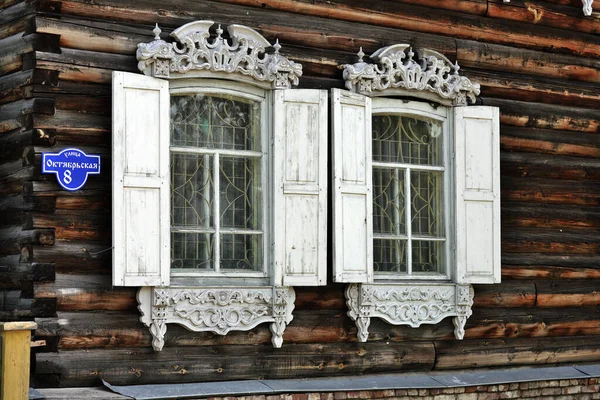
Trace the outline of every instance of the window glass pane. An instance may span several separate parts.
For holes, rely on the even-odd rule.
[[[213,172],[211,167],[212,161],[210,155],[184,154],[171,154],[171,222],[174,227],[189,227],[208,228],[213,226]]]
[[[220,225],[224,228],[253,229],[260,229],[261,225],[260,198],[261,200],[260,181],[260,158],[240,157],[226,157],[224,156],[220,158],[220,168],[219,172],[220,176]]]
[[[183,233],[173,232],[171,235],[171,267],[175,269],[180,268],[187,269],[208,270],[213,270],[213,242],[214,234],[206,233]]]
[[[375,234],[379,233],[386,234],[406,234],[405,211],[405,182],[404,178],[405,170],[400,169],[382,168],[373,167],[373,230]]]
[[[433,171],[417,171],[413,170],[411,173],[411,179],[410,183],[411,189],[411,205],[412,225],[412,236],[426,236],[439,237],[443,236],[443,222],[442,218],[443,202],[443,193],[442,188],[443,182],[442,173]]]
[[[443,259],[444,245],[444,241],[428,241],[412,240],[412,269],[413,273],[429,273],[436,274],[441,272],[441,263]]]
[[[443,164],[442,153],[442,125],[440,121],[418,119],[400,115],[374,115],[372,121],[372,137],[373,161],[385,162],[406,163],[421,165],[434,165],[438,166]]]
[[[260,108],[258,103],[224,95],[215,95],[196,94],[181,96],[171,96],[171,106],[170,110],[171,118],[171,146],[199,147],[214,149],[245,150],[255,150],[260,151]]]
[[[238,272],[251,271],[260,271],[262,268],[262,234],[221,234],[221,269],[226,270],[230,270]]]
[[[374,271],[377,273],[406,273],[406,240],[388,239],[374,239],[373,254]]]

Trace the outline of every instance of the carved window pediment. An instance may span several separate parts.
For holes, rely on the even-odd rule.
[[[358,54],[359,59],[357,63],[343,65],[343,75],[347,89],[354,92],[370,96],[411,96],[439,102],[448,105],[467,105],[467,99],[473,104],[480,91],[480,85],[472,82],[466,77],[459,74],[459,67],[457,63],[453,64],[443,55],[433,50],[427,49],[420,49],[415,52],[409,44],[396,44],[378,50],[370,56],[373,63],[369,63],[363,60],[365,55],[361,48]]]
[[[137,50],[138,68],[143,74],[159,78],[211,78],[235,80],[246,82],[265,88],[279,89],[296,86],[302,73],[302,66],[286,58],[279,53],[281,47],[277,41],[272,45],[260,34],[249,27],[238,25],[227,26],[228,38],[223,36],[224,31],[219,24],[215,30],[215,36],[211,32],[211,28],[216,24],[212,21],[203,20],[189,23],[174,30],[171,35],[175,40],[172,44],[160,38],[161,31],[157,24],[154,30],[155,37],[152,42],[138,44]]]

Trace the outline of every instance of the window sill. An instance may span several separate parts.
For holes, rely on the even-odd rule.
[[[276,287],[272,286],[254,287],[231,287],[141,287],[138,292],[138,308],[141,314],[140,321],[149,327],[153,338],[152,345],[155,351],[161,351],[164,346],[167,324],[174,323],[182,325],[191,331],[200,332],[213,332],[224,336],[231,331],[247,331],[262,323],[271,322],[272,345],[277,348],[281,347],[283,341],[282,336],[286,327],[293,319],[292,312],[294,308],[295,293],[292,287]]]
[[[453,317],[455,337],[460,340],[464,337],[464,329],[467,319],[471,317],[474,293],[471,285],[441,282],[408,282],[400,283],[349,284],[345,293],[348,310],[348,316],[357,324],[359,341],[366,342],[368,338],[368,328],[372,317],[380,318],[393,325],[408,325],[415,328],[423,324],[435,324],[447,317]]]

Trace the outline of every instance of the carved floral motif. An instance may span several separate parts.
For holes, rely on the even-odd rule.
[[[376,63],[374,64],[368,63],[363,60],[364,54],[361,48],[358,54],[359,63],[344,65],[343,77],[349,90],[368,95],[385,91],[390,94],[394,91],[400,91],[404,94],[410,94],[427,98],[433,97],[427,93],[434,94],[433,98],[450,101],[454,105],[467,105],[467,99],[474,103],[477,96],[480,92],[480,84],[472,83],[468,78],[459,75],[459,67],[457,63],[453,64],[443,55],[435,51],[427,49],[418,50],[418,57],[409,44],[398,44],[379,49],[369,57]]]
[[[474,293],[471,285],[464,285],[445,283],[432,283],[427,284],[350,284],[346,290],[346,295],[349,317],[357,323],[359,341],[364,342],[368,339],[368,328],[371,317],[378,317],[394,325],[408,325],[416,328],[422,324],[434,324],[449,316],[454,316],[455,337],[461,340],[464,336],[464,328],[466,321],[472,313],[473,297]]]
[[[211,37],[210,28],[214,25],[214,21],[195,21],[182,26],[170,34],[177,42],[169,43],[160,38],[161,31],[157,25],[153,32],[155,36],[154,41],[147,43],[139,43],[137,51],[138,67],[144,74],[156,77],[168,78],[175,74],[183,74],[193,70],[201,72],[232,74],[260,82],[266,82],[273,88],[289,88],[298,84],[298,79],[302,74],[302,66],[279,54],[280,47],[278,40],[273,46],[261,35],[250,28],[239,25],[228,25],[229,40],[223,37],[223,31],[219,25],[216,31],[216,37]]]
[[[193,331],[209,331],[217,334],[224,335],[233,330],[250,330],[260,323],[271,322],[272,342],[275,347],[281,347],[283,341],[282,336],[287,325],[293,318],[292,313],[294,306],[295,294],[292,287],[262,287],[260,288],[205,288],[201,289],[183,288],[152,288],[151,304],[146,304],[148,296],[138,294],[139,307],[142,312],[142,322],[149,326],[153,339],[152,345],[157,352],[163,349],[167,323],[178,323]],[[151,320],[146,319],[147,310],[150,310]],[[142,288],[143,291],[151,288]]]

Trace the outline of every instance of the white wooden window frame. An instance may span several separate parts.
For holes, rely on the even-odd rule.
[[[344,188],[346,160],[337,148],[349,138],[356,143],[361,143],[360,134],[371,140],[370,122],[357,127],[350,107],[357,107],[355,120],[364,120],[378,114],[414,115],[444,120],[444,197],[444,219],[446,226],[446,272],[435,276],[415,276],[401,275],[384,277],[373,272],[373,244],[352,243],[344,233],[349,226],[367,233],[361,236],[373,237],[372,225],[364,222],[372,217],[372,208],[367,210],[366,219],[362,212],[355,213],[355,220],[346,220],[334,214],[334,281],[349,283],[345,291],[349,317],[357,324],[359,341],[367,342],[370,319],[376,316],[392,324],[417,327],[423,324],[435,324],[447,317],[453,317],[455,338],[462,339],[466,322],[472,311],[474,292],[471,283],[500,283],[499,178],[499,110],[494,107],[466,107],[469,99],[474,104],[481,87],[458,73],[460,67],[438,52],[428,49],[414,49],[408,44],[397,44],[379,49],[370,56],[371,62],[364,62],[362,48],[358,53],[358,63],[343,65],[343,75],[348,92],[332,89],[334,156],[333,196],[335,205],[347,195]],[[360,259],[371,261],[362,269],[355,263],[347,263],[342,253],[347,248]],[[356,194],[363,190],[369,198],[372,194],[370,179],[357,182]],[[367,167],[367,173],[372,173],[371,163],[375,166],[384,164],[371,161],[372,154],[368,154],[368,159],[359,162]],[[467,244],[471,239],[490,248],[485,251]],[[395,99],[391,96],[399,96],[419,99],[419,103]],[[484,238],[472,237],[479,232],[485,233]],[[482,154],[469,154],[474,150],[483,150]],[[413,165],[396,165],[416,169]],[[344,111],[351,113],[343,118]]]
[[[171,220],[169,211],[160,215],[161,237],[153,242],[160,242],[161,262],[152,263],[152,279],[135,275],[147,273],[135,263],[113,262],[113,280],[117,286],[142,286],[138,292],[140,319],[151,330],[153,348],[158,352],[164,347],[167,324],[177,323],[193,331],[208,331],[223,335],[233,330],[249,330],[262,323],[270,323],[273,347],[281,347],[285,328],[293,318],[295,295],[292,285],[303,286],[322,285],[326,284],[327,180],[326,172],[327,158],[327,95],[325,91],[314,89],[293,89],[302,73],[302,66],[279,54],[280,43],[272,44],[251,28],[239,25],[228,25],[228,40],[223,37],[223,29],[212,21],[194,21],[175,29],[171,34],[176,43],[169,43],[161,39],[161,31],[156,25],[153,42],[139,44],[137,52],[138,68],[145,76],[121,72],[113,72],[113,121],[114,143],[121,143],[125,136],[146,149],[145,133],[129,124],[124,114],[122,80],[129,81],[142,97],[147,84],[160,95],[160,128],[148,129],[155,136],[161,138],[161,209],[170,209],[168,199],[171,195],[167,161],[172,153],[215,154],[250,154],[243,151],[196,149],[169,146],[170,139],[169,118],[170,96],[191,94],[226,95],[255,101],[260,104],[261,151],[251,154],[261,156],[263,256],[263,270],[255,272],[194,272],[177,270],[170,274],[170,243]],[[288,202],[312,213],[319,222],[309,238],[302,237],[303,230],[295,226],[307,228],[311,222],[294,207],[273,211],[275,204],[286,206]],[[306,147],[315,146],[321,150],[307,163],[302,154]],[[135,104],[136,118],[153,128],[146,120],[144,104]],[[139,246],[143,257],[145,241],[133,236],[131,242]],[[288,167],[306,179],[296,179],[286,172]],[[123,170],[114,170],[116,181],[123,182]],[[127,216],[113,212],[113,219],[117,222]],[[127,152],[119,152],[118,156],[126,160]],[[151,214],[154,209],[145,207]],[[115,248],[122,243],[114,242]]]
[[[453,196],[452,175],[452,144],[451,115],[448,107],[441,106],[436,108],[425,102],[409,101],[379,97],[372,99],[372,116],[381,115],[394,115],[412,117],[422,117],[440,122],[442,126],[442,148],[443,166],[424,166],[416,164],[372,161],[372,167],[396,168],[404,170],[404,181],[406,197],[406,226],[407,234],[401,237],[407,240],[407,273],[402,274],[382,273],[374,272],[374,281],[381,281],[432,280],[448,281],[453,278],[453,268],[449,260],[453,260],[453,233],[451,228],[453,224],[452,201]],[[412,273],[412,251],[411,242],[420,238],[412,235],[412,229],[410,190],[410,171],[436,171],[443,172],[443,189],[444,253],[444,258],[441,266],[443,270],[437,274]],[[373,239],[379,239],[392,238],[388,235],[380,235],[373,233]]]
[[[212,194],[215,195],[214,214],[216,219],[215,224],[215,246],[213,250],[214,254],[215,267],[213,271],[195,271],[191,269],[171,269],[171,276],[176,286],[178,283],[190,285],[190,281],[184,278],[205,278],[203,284],[206,285],[206,278],[215,284],[234,284],[238,278],[255,278],[254,284],[262,284],[267,285],[271,282],[259,278],[269,278],[273,273],[271,266],[271,257],[269,253],[270,229],[269,213],[264,210],[269,206],[271,197],[268,189],[268,185],[271,168],[269,145],[269,139],[271,135],[271,125],[267,123],[271,105],[269,93],[265,90],[241,83],[234,83],[227,81],[196,78],[188,81],[170,81],[170,96],[180,96],[201,94],[209,96],[214,95],[224,95],[256,102],[260,108],[260,121],[253,121],[260,124],[261,146],[261,151],[198,148],[170,146],[170,156],[174,153],[183,154],[203,154],[233,156],[252,156],[261,158],[260,186],[261,188],[262,230],[255,232],[263,234],[262,259],[262,270],[254,272],[221,271],[219,267],[220,253],[219,245],[220,240],[219,236],[220,232],[234,233],[238,231],[230,229],[222,230],[219,218],[220,214],[218,189],[218,183],[214,185]],[[194,230],[178,229],[171,226],[171,232],[197,232]],[[219,182],[219,168],[214,168],[213,173],[215,182]],[[247,233],[246,230],[239,233]]]

